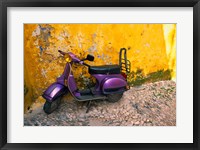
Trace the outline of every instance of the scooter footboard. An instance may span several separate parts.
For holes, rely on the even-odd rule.
[[[59,83],[55,82],[56,83],[51,84],[46,90],[43,94],[42,96],[48,101],[50,102],[54,101],[54,100],[67,92],[67,87],[66,87],[63,85]]]

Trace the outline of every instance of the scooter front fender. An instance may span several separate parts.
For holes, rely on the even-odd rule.
[[[66,93],[67,93],[68,90],[66,89],[68,88],[63,85],[57,82],[56,82],[52,84],[45,90],[45,91],[42,96],[48,101],[51,102],[55,100],[57,98],[61,96]]]

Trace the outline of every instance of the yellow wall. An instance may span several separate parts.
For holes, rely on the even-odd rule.
[[[119,52],[120,48],[124,47],[128,49],[128,58],[131,62],[131,71],[143,70],[141,71],[144,76],[156,71],[169,69],[172,70],[172,76],[175,77],[175,49],[176,51],[174,42],[176,36],[172,34],[176,32],[175,25],[170,26],[159,24],[41,24],[43,25],[35,24],[24,24],[24,53],[25,57],[24,60],[25,90],[27,94],[25,94],[25,111],[32,102],[40,96],[45,89],[62,73],[65,63],[57,51],[59,49],[65,51],[71,51],[83,59],[88,53],[95,55],[95,61],[90,63],[91,65],[110,64],[118,64]],[[87,74],[85,75],[81,75],[81,79],[89,77],[86,68],[78,66],[74,75],[80,78],[80,73]],[[82,80],[78,80],[77,79],[78,85],[82,85]]]
[[[168,61],[169,69],[172,70],[173,70],[172,73],[172,80],[176,81],[176,24],[164,24],[163,26],[164,36],[166,48],[166,50]]]

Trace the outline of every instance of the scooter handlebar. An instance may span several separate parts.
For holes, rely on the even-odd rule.
[[[88,67],[89,67],[91,66],[83,62],[82,64]]]
[[[78,63],[79,63],[84,65],[88,67],[89,67],[91,66],[85,63],[84,62],[85,59],[82,60],[77,62],[75,61],[73,62]],[[57,51],[63,55],[67,54],[67,53],[60,50]]]
[[[63,55],[67,54],[66,53],[60,50],[57,51]]]

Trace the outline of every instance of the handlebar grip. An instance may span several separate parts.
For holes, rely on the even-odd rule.
[[[63,55],[67,54],[66,53],[60,50],[57,51]]]
[[[91,66],[83,62],[83,66],[84,65],[88,67],[89,67]]]

